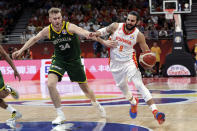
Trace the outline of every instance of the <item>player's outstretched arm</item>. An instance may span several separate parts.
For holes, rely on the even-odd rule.
[[[105,36],[109,34],[113,34],[116,30],[117,29],[119,24],[115,22],[106,27],[102,28],[98,30],[94,33],[93,32],[93,36]]]
[[[111,48],[112,47],[116,47],[117,45],[118,44],[114,41],[107,40],[107,41],[102,39],[98,37],[95,37],[93,34],[93,32],[90,32],[82,28],[77,26],[77,25],[70,23],[69,22],[68,28],[69,32],[73,33],[86,37],[87,39],[91,39],[97,41],[102,44],[106,46]]]
[[[141,32],[139,32],[137,38],[137,44],[138,42],[142,51],[143,52],[150,51],[150,50],[146,42],[145,37]]]
[[[45,27],[44,29],[39,32],[36,36],[34,36],[28,40],[20,50],[14,52],[12,55],[13,58],[16,58],[22,54],[22,52],[34,45],[34,44],[40,40],[45,38],[50,36],[48,36],[49,34],[49,27]]]
[[[95,32],[91,33],[90,37],[91,35],[93,38],[93,40],[95,40],[102,44],[106,46],[106,47],[113,48],[117,46],[117,42],[112,40],[105,40],[99,37],[101,36],[105,36],[109,34],[113,34],[117,29],[119,24],[115,22],[116,23],[113,23],[106,27],[100,29]],[[96,38],[93,37],[96,36]]]
[[[20,82],[21,78],[12,60],[9,56],[5,51],[1,45],[0,46],[0,53],[5,59],[12,68],[14,71],[15,80],[17,76]]]
[[[83,36],[88,39],[89,39],[90,35],[90,32],[74,24],[70,23],[68,25],[68,29],[70,33],[74,33],[78,35]]]
[[[113,48],[117,47],[118,44],[117,41],[109,40],[105,40],[99,37],[95,37],[97,38],[93,38],[93,40],[97,41],[105,46],[109,48]]]

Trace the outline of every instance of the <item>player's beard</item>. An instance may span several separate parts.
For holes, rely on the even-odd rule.
[[[133,30],[136,26],[136,24],[132,26],[129,27],[129,24],[126,24],[126,29],[129,31]]]

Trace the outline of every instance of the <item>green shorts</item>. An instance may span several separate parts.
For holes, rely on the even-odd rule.
[[[52,61],[52,63],[49,70],[49,73],[53,73],[57,75],[58,77],[58,81],[62,81],[61,80],[65,72],[67,72],[67,73],[69,77],[72,82],[85,83],[86,83],[86,77],[84,69],[84,67],[81,62],[81,59],[72,60],[68,61],[64,61],[60,59],[56,58],[53,58]]]
[[[0,91],[2,91],[5,87],[4,81],[3,78],[1,71],[0,72]]]

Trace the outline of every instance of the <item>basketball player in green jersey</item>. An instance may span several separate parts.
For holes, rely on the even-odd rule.
[[[14,99],[18,99],[19,97],[18,93],[12,88],[8,85],[5,85],[4,82],[3,77],[1,71],[0,72],[0,107],[7,110],[11,113],[12,113],[12,117],[6,121],[6,124],[11,127],[14,128],[15,123],[15,119],[16,120],[22,117],[22,115],[14,108],[10,105],[7,105],[3,99],[7,97],[10,94]],[[14,71],[14,75],[16,79],[16,76],[19,80],[20,82],[21,78],[14,64],[9,56],[5,51],[1,45],[0,46],[0,53],[5,59],[12,68]]]
[[[49,15],[49,22],[51,22],[51,24],[39,32],[36,36],[29,39],[21,49],[17,51],[12,54],[13,58],[15,58],[21,55],[23,51],[24,51],[33,45],[41,39],[45,38],[49,38],[53,43],[55,48],[54,54],[52,58],[52,63],[49,70],[48,79],[48,87],[50,95],[50,96],[57,111],[57,117],[53,122],[52,120],[52,124],[60,124],[64,122],[65,121],[65,117],[63,112],[61,108],[61,102],[59,94],[57,91],[56,86],[58,81],[61,81],[62,76],[64,75],[65,71],[67,71],[69,77],[72,82],[78,82],[79,85],[82,90],[85,94],[91,101],[92,105],[97,108],[101,116],[102,117],[106,117],[106,113],[103,107],[97,101],[93,92],[88,86],[85,73],[84,68],[81,62],[80,53],[80,43],[78,37],[78,35],[80,35],[90,39],[94,39],[108,47],[116,47],[116,43],[113,41],[108,40],[106,41],[102,39],[98,38],[93,38],[93,36],[91,36],[91,32],[90,32],[79,27],[74,24],[67,22],[63,21],[62,19],[61,10],[58,8],[52,8],[48,11]]]

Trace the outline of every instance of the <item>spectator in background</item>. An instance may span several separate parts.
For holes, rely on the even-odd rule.
[[[158,32],[154,26],[151,27],[149,33],[150,31],[149,37],[153,39],[158,39]]]
[[[36,30],[36,28],[31,21],[27,27],[27,29],[29,32],[30,30],[32,34],[34,34]]]
[[[84,29],[89,31],[90,30],[90,26],[87,21],[84,26]]]
[[[98,30],[100,27],[100,26],[96,20],[94,25],[93,23],[93,27],[94,31]]]
[[[84,21],[82,19],[79,24],[80,27],[84,28],[86,25]]]
[[[31,49],[28,49],[24,51],[24,55],[22,56],[23,58],[21,59],[26,60],[32,59],[32,51],[29,50]]]
[[[195,44],[194,53],[195,51],[195,59],[197,62],[197,44]]]
[[[20,38],[21,40],[21,44],[24,44],[25,43],[27,39],[26,38],[26,31],[25,31],[21,34]]]
[[[167,32],[164,28],[163,26],[159,32],[159,37],[161,38],[165,38],[169,35],[168,34]]]
[[[43,57],[43,58],[47,59],[51,58],[51,54],[52,55],[50,52],[48,47],[46,46],[45,46],[42,53],[41,53]]]
[[[155,69],[156,73],[153,75],[158,75],[159,76],[160,62],[160,58],[161,50],[156,41],[155,43],[154,41],[153,46],[151,49],[151,53],[152,51],[156,56],[156,63],[154,67],[153,68]]]
[[[26,37],[26,41],[30,39],[30,38],[35,36],[35,34],[34,34],[29,30],[27,30]]]

